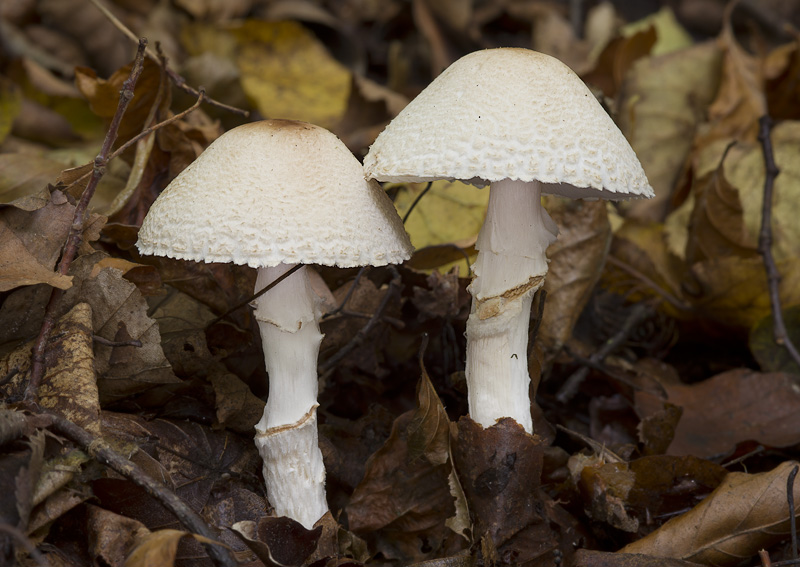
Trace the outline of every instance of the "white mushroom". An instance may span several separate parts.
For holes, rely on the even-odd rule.
[[[258,269],[256,289],[261,289],[300,262],[348,267],[399,263],[408,258],[413,248],[390,200],[375,181],[366,181],[360,163],[337,137],[326,130],[310,124],[284,120],[268,120],[235,127],[215,141],[161,193],[149,211],[140,230],[137,246],[141,253],[198,261],[243,263]],[[321,340],[315,299],[304,267],[254,301],[255,315],[260,328],[269,379],[269,396],[264,415],[256,427],[256,442],[263,460],[268,496],[278,515],[289,516],[309,528],[327,511],[324,465],[317,441],[316,413],[318,384],[317,359]]]
[[[428,86],[380,134],[364,160],[366,176],[383,181],[422,182],[445,178],[492,185],[487,214],[476,245],[479,252],[470,289],[473,299],[472,312],[467,323],[467,352],[466,369],[470,416],[487,428],[503,417],[511,417],[532,433],[527,362],[528,324],[533,293],[542,285],[548,268],[545,250],[556,239],[557,227],[540,204],[541,192],[577,198],[629,199],[654,196],[634,151],[576,73],[556,59],[527,49],[503,48],[474,52],[455,62]]]

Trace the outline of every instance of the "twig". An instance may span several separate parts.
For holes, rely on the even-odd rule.
[[[382,314],[400,286],[401,279],[399,273],[395,267],[390,265],[388,268],[393,274],[392,280],[390,281],[389,286],[373,316],[356,334],[353,338],[334,355],[319,366],[319,371],[321,375],[325,375],[331,370],[354,349],[362,343],[381,318]]]
[[[133,41],[137,41],[136,35],[123,23],[99,0],[90,0],[113,25],[127,37]],[[164,68],[171,81],[180,89],[196,97],[200,97],[200,92],[187,84],[185,79],[173,70],[165,65]],[[246,110],[227,105],[209,97],[205,97],[205,101],[209,104],[218,108],[247,117],[251,114]],[[161,64],[159,56],[151,50],[147,49],[146,54],[149,58],[157,63]]]
[[[616,463],[625,462],[625,460],[621,457],[606,447],[604,443],[600,443],[597,441],[576,431],[570,429],[559,424],[555,424],[557,429],[583,442],[608,463]]]
[[[759,559],[760,557],[762,567],[772,567],[772,563],[767,551],[763,549],[758,551]]]
[[[177,114],[154,125],[143,130],[138,134],[122,145],[109,155],[106,162],[109,162],[117,157],[130,147],[140,140],[153,132],[165,127],[171,123],[183,118],[191,112],[197,109],[204,100],[208,100],[204,91],[201,87],[198,99],[192,106]],[[69,190],[70,188],[86,179],[92,173],[88,172],[69,184],[63,191]]]
[[[686,312],[691,311],[691,306],[685,303],[664,289],[653,280],[628,264],[610,255],[605,260],[610,264],[626,272],[643,283],[678,310]]]
[[[414,200],[409,208],[406,212],[402,220],[402,223],[405,224],[409,217],[411,213],[423,197],[428,193],[432,186],[432,182],[428,182],[425,188]]]
[[[190,531],[216,541],[218,536],[193,509],[174,493],[148,475],[137,465],[116,452],[101,438],[95,437],[79,426],[64,418],[53,414],[41,414],[51,420],[53,429],[82,447],[93,458],[138,485],[171,512]],[[219,545],[202,543],[208,554],[217,566],[226,567],[237,567],[237,562],[228,549]]]
[[[143,346],[141,341],[136,339],[131,340],[127,341],[112,341],[98,335],[93,335],[93,341],[97,343],[105,346],[114,347],[123,347],[128,346],[140,348]]]
[[[771,249],[772,239],[771,219],[774,182],[780,171],[775,162],[771,139],[772,120],[767,114],[759,119],[760,128],[758,138],[762,145],[765,165],[765,178],[761,225],[758,242],[758,251],[763,257],[768,283],[770,300],[773,317],[773,334],[776,344],[783,346],[797,365],[800,365],[800,354],[788,335],[783,318],[781,302],[779,292],[780,275],[777,269]]]
[[[616,334],[612,337],[597,351],[591,355],[589,360],[593,363],[599,363],[616,350],[626,341],[632,332],[646,317],[652,313],[652,309],[648,303],[638,303],[633,308]],[[589,366],[583,366],[571,375],[565,382],[556,395],[556,399],[562,403],[566,403],[574,397],[580,385],[589,373]]]
[[[76,206],[71,227],[58,268],[58,273],[66,275],[80,245],[86,210],[100,180],[104,174],[110,151],[117,137],[121,120],[133,96],[136,83],[143,69],[144,54],[148,41],[143,38],[139,40],[137,53],[129,76],[123,84],[117,109],[104,139],[100,152],[95,159],[91,178],[79,201]],[[63,291],[54,287],[47,305],[41,329],[33,348],[30,378],[24,396],[25,401],[35,406],[37,402],[37,392],[45,370],[45,351],[48,338],[55,324],[55,309],[63,295]]]
[[[787,479],[787,499],[790,518],[790,522],[792,553],[792,558],[796,563],[798,559],[798,548],[796,524],[796,512],[794,502],[794,482],[800,468],[796,464],[790,472]]]
[[[210,327],[225,318],[232,313],[241,308],[247,305],[262,295],[270,290],[304,266],[304,264],[297,264],[274,280],[269,284],[247,299],[237,304],[224,313],[217,317],[205,326],[206,328]]]
[[[353,282],[338,307],[328,313],[323,315],[322,320],[327,320],[343,312],[344,308],[352,296],[361,278],[369,266],[364,266],[359,271],[353,281]]]
[[[44,556],[32,543],[23,532],[10,524],[0,523],[0,532],[4,532],[13,537],[16,541],[20,543],[39,566],[45,567],[49,567],[49,563]]]

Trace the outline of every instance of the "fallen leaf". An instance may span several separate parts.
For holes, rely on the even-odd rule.
[[[163,529],[153,532],[137,532],[135,539],[135,546],[125,561],[124,567],[171,567],[175,564],[179,541],[186,537],[192,538],[199,542],[219,545],[219,543],[202,536],[178,530],[168,529]]]
[[[554,551],[566,552],[567,561],[571,555],[571,537],[563,537],[558,510],[539,489],[543,460],[544,447],[537,436],[526,433],[520,425],[510,418],[503,418],[493,426],[485,429],[468,417],[462,417],[452,429],[451,438],[454,466],[465,495],[473,524],[473,538],[495,550],[498,555],[521,565],[546,565],[554,560]]]
[[[93,505],[88,505],[88,514],[87,527],[91,537],[90,550],[93,555],[101,559],[111,567],[123,567],[125,560],[129,555],[136,544],[136,537],[139,532],[146,529],[144,525],[137,521]]]
[[[708,120],[711,126],[696,143],[701,146],[713,140],[722,138],[754,141],[757,135],[759,118],[767,113],[767,105],[764,90],[763,64],[758,58],[746,52],[738,42],[735,36],[730,18],[733,6],[729,5],[726,9],[722,33],[717,41],[724,54],[720,87],[713,101],[708,108]]]
[[[216,417],[220,424],[236,432],[250,434],[263,415],[265,402],[254,395],[248,385],[232,374],[219,372],[212,373],[209,378],[214,389],[216,408]]]
[[[664,6],[659,10],[641,19],[623,26],[620,33],[627,36],[652,26],[655,30],[657,39],[651,50],[650,54],[654,57],[691,47],[693,43],[692,37],[681,24],[676,17],[672,9],[668,6]]]
[[[772,249],[775,260],[779,262],[800,256],[800,229],[796,220],[796,211],[800,210],[800,164],[796,158],[800,149],[800,121],[787,121],[775,126],[771,134],[775,159],[780,172],[775,180],[772,207]],[[742,229],[741,241],[743,246],[753,248],[757,246],[759,232],[761,228],[765,174],[763,150],[759,143],[744,143],[734,146],[724,164],[725,176],[738,191],[742,209],[741,215]]]
[[[42,466],[45,447],[45,434],[41,431],[36,431],[21,444],[8,446],[0,456],[0,489],[4,495],[0,502],[0,519],[5,524],[16,528],[24,532],[27,528],[29,519],[33,506],[34,489]]]
[[[726,256],[703,261],[692,266],[690,284],[693,291],[691,299],[695,316],[731,327],[747,330],[771,312],[771,308],[764,265],[761,257],[743,258],[732,256]],[[800,303],[800,258],[794,257],[775,263],[781,278],[779,285],[779,295],[782,305],[792,305]]]
[[[472,245],[483,223],[488,202],[489,192],[487,188],[480,190],[459,181],[449,181],[444,180],[433,182],[429,190],[418,202],[405,223],[405,227],[418,254],[427,247],[432,246],[459,244],[470,240]],[[427,184],[409,184],[401,185],[394,202],[400,216],[405,217],[413,203],[423,191]],[[460,273],[465,275],[469,273],[469,266],[462,260],[458,263]],[[447,272],[451,267],[452,259],[448,258],[449,263],[435,266],[441,272]],[[411,262],[416,261],[413,256]]]
[[[115,144],[118,147],[131,139],[142,130],[152,107],[157,101],[161,73],[159,65],[145,57],[142,73],[137,81],[134,96],[131,100],[122,119]],[[115,71],[108,79],[101,79],[94,70],[86,67],[77,67],[75,71],[75,79],[78,89],[88,101],[93,112],[98,116],[110,121],[118,108],[121,88],[131,73],[132,62]]]
[[[739,190],[728,182],[722,162],[720,168],[702,179],[696,180],[692,187],[694,197],[692,214],[688,221],[688,231],[686,249],[683,256],[689,265],[702,260],[727,256],[737,256],[747,258],[757,256],[757,243],[748,238],[744,226],[743,211]]]
[[[641,30],[625,36],[619,36],[612,39],[599,55],[593,70],[583,75],[583,80],[588,84],[598,87],[606,96],[611,97],[615,96],[619,88],[635,61],[648,55],[656,42],[657,36],[655,28],[650,25]]]
[[[615,553],[586,549],[578,549],[575,554],[573,567],[694,567],[696,563],[676,559],[650,556],[642,554],[624,553]]]
[[[790,526],[786,502],[787,480],[789,471],[798,464],[788,460],[771,471],[757,474],[730,473],[715,491],[690,511],[671,520],[649,535],[624,547],[620,553],[632,553],[676,559],[716,566],[735,565],[752,557],[760,549],[765,549],[789,535]],[[795,507],[794,514],[798,513],[799,490],[794,488]]]
[[[387,557],[394,557],[407,563],[428,558],[433,554],[440,553],[448,546],[448,537],[456,545],[463,540],[446,527],[445,522],[454,515],[455,510],[448,480],[451,469],[447,455],[448,429],[443,426],[450,422],[424,373],[418,391],[418,408],[405,413],[395,420],[390,437],[368,460],[364,477],[355,490],[346,508],[350,529],[371,543]]]
[[[755,440],[768,446],[785,447],[800,443],[800,418],[796,410],[800,397],[794,376],[783,373],[761,373],[743,369],[736,369],[715,376],[696,384],[669,383],[661,384],[667,392],[667,402],[683,409],[683,415],[677,426],[674,439],[667,453],[674,455],[693,455],[710,458],[730,453],[740,441]],[[637,412],[642,416],[650,415],[654,408],[660,408],[661,401],[650,393],[637,392],[635,397]],[[752,396],[757,391],[759,396]]]
[[[630,142],[643,166],[649,181],[655,192],[655,198],[627,203],[625,207],[636,219],[656,221],[663,220],[669,209],[674,189],[693,144],[695,133],[718,87],[722,55],[720,48],[713,42],[706,42],[682,51],[658,57],[641,58],[633,64],[622,85],[618,104],[619,126]]]
[[[587,514],[595,521],[602,522],[624,532],[635,533],[639,530],[639,519],[626,508],[629,496],[637,478],[625,462],[605,462],[601,456],[586,457],[580,453],[571,457],[569,466],[581,494]]]
[[[79,303],[57,321],[45,348],[45,371],[38,391],[39,403],[42,407],[66,418],[96,435],[100,433],[100,409],[94,364],[93,347],[92,310],[87,303]],[[30,376],[31,352],[34,341],[30,341],[14,350],[0,361],[0,374],[7,375],[15,371],[11,379],[0,386],[4,398],[21,399]]]
[[[231,32],[237,41],[236,62],[240,70],[242,88],[264,116],[300,120],[330,128],[338,122],[344,114],[350,90],[350,72],[330,55],[325,47],[311,33],[298,23],[289,21],[275,22],[249,20]]]
[[[318,525],[309,530],[293,519],[286,517],[263,517],[256,526],[249,527],[238,522],[233,528],[234,532],[262,562],[267,567],[299,567],[307,564],[306,561],[316,549],[323,530],[322,526]]]
[[[93,332],[110,342],[119,341],[117,336],[123,325],[127,336],[142,343],[142,347],[99,344],[95,345],[95,369],[98,375],[98,384],[102,405],[145,390],[159,384],[179,384],[164,354],[157,322],[148,315],[148,305],[134,284],[124,279],[121,271],[114,268],[104,268],[94,277],[88,277],[97,261],[104,257],[104,253],[97,253],[80,257],[72,263],[79,282],[64,298],[66,305],[79,298],[92,304]]]
[[[568,339],[602,272],[611,238],[611,231],[604,202],[552,198],[548,197],[545,203],[548,211],[560,229],[558,239],[547,250],[549,261],[548,272],[544,286],[547,296],[542,317],[536,337],[536,342],[543,350],[543,358],[539,363],[548,368]]]

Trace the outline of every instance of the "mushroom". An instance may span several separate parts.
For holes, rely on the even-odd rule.
[[[565,65],[554,58],[527,49],[501,48],[473,52],[456,61],[427,87],[380,133],[363,162],[367,178],[397,182],[422,182],[440,179],[458,179],[478,185],[491,184],[487,214],[475,246],[479,251],[469,289],[474,299],[467,323],[466,373],[470,417],[487,428],[503,417],[513,417],[528,433],[533,432],[527,361],[528,326],[533,293],[542,286],[547,270],[546,248],[556,239],[558,228],[541,205],[541,192],[576,198],[626,199],[652,197],[654,193],[632,148],[583,82]]]
[[[311,124],[285,120],[266,120],[237,127],[220,136],[159,195],[143,221],[137,246],[141,253],[189,260],[245,264],[258,269],[255,289],[261,289],[300,262],[347,267],[399,263],[411,256],[411,243],[393,206],[376,181],[366,181],[361,164],[334,134]],[[255,441],[264,462],[263,471],[268,495],[277,515],[289,516],[309,529],[328,509],[324,486],[325,472],[317,436],[317,359],[321,340],[316,303],[305,266],[253,302],[269,376],[269,395],[262,420],[257,424]]]

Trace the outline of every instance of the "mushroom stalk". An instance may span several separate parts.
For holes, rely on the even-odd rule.
[[[528,330],[533,293],[542,286],[547,270],[546,248],[556,239],[558,228],[541,205],[541,183],[504,180],[492,184],[486,218],[475,246],[479,252],[474,268],[475,277],[468,288],[473,297],[472,310],[466,325],[467,347],[466,372],[470,417],[485,427],[490,427],[500,418],[511,417],[532,434],[527,356]]]
[[[317,361],[320,344],[323,337],[319,330],[315,300],[305,266],[273,289],[254,301],[255,317],[259,324],[269,381],[269,395],[262,419],[256,426],[255,442],[264,461],[263,470],[269,499],[277,515],[291,517],[309,529],[328,511],[325,490],[325,470],[318,442],[316,410],[318,388]],[[261,289],[290,269],[292,265],[280,264],[274,267],[259,268],[255,290]]]

